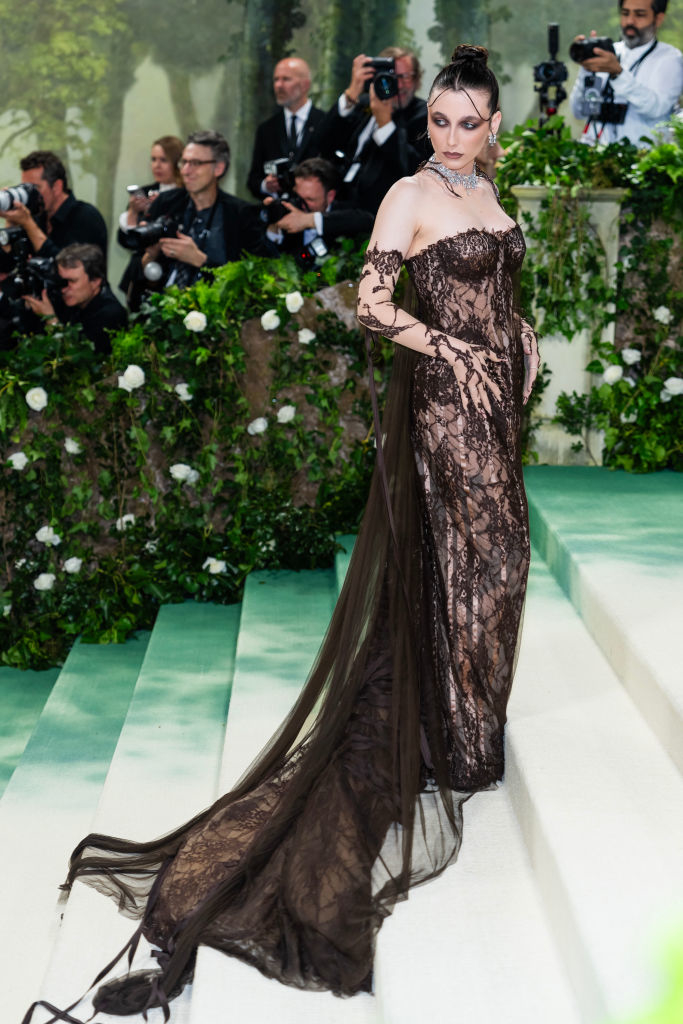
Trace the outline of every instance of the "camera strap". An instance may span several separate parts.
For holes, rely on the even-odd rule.
[[[658,44],[657,38],[655,39],[652,44],[627,70],[635,76],[642,62],[654,51]]]

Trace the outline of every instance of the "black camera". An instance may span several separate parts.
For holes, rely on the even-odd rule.
[[[372,82],[377,98],[381,100],[385,100],[390,99],[398,95],[398,82],[395,70],[395,60],[392,58],[386,58],[379,57],[371,58],[365,62],[365,67],[372,67],[375,72]]]
[[[584,83],[584,92],[583,96],[585,116],[591,121],[599,122],[603,124],[623,124],[627,113],[628,103],[614,102],[614,92],[608,80],[603,89],[600,80],[593,74],[587,74]]]
[[[10,300],[29,295],[40,298],[45,288],[52,297],[60,292],[62,285],[62,280],[58,274],[56,262],[53,258],[43,258],[34,256],[32,246],[28,237],[22,228],[14,226],[0,230],[0,246],[9,246],[14,265],[2,282],[1,288],[4,295]]]
[[[264,204],[264,209],[268,225],[276,223],[290,212],[284,204],[282,200],[278,199],[270,203]],[[295,192],[282,197],[286,202],[300,210],[307,210],[306,202]]]
[[[127,238],[130,243],[130,247],[139,250],[143,250],[157,243],[163,238],[172,238],[177,237],[178,223],[172,216],[163,215],[155,220],[148,223],[142,223],[128,229]]]
[[[39,213],[43,210],[44,206],[42,196],[36,185],[28,183],[23,183],[16,186],[0,189],[0,212],[10,211],[18,202],[25,205],[32,214]]]
[[[595,56],[595,49],[598,48],[605,51],[615,53],[614,46],[612,38],[607,37],[591,37],[581,40],[577,40],[572,43],[569,49],[569,55],[571,59],[577,63],[581,63]]]
[[[566,65],[557,59],[557,55],[559,47],[559,23],[548,23],[548,40],[549,60],[543,61],[534,66],[534,90],[539,93],[539,99],[542,121],[544,116],[551,116],[556,113],[560,103],[566,98],[567,94],[562,84],[569,77]],[[554,95],[550,96],[549,91],[552,87]]]

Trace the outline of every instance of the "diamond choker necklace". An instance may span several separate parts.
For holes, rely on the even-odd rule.
[[[434,154],[429,158],[429,162],[433,165],[433,169],[454,186],[464,186],[467,192],[477,188],[478,182],[476,162],[473,165],[473,171],[467,175],[463,174],[456,170],[450,169],[438,161]]]

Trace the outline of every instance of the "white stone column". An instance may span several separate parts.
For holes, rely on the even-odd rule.
[[[589,331],[584,329],[569,340],[559,334],[544,335],[538,339],[542,361],[551,371],[550,382],[543,394],[538,413],[542,418],[541,426],[535,431],[533,447],[537,452],[541,463],[560,465],[569,464],[602,464],[602,434],[590,430],[582,440],[589,451],[573,452],[570,447],[578,439],[567,434],[562,426],[550,422],[556,411],[556,401],[561,392],[587,393],[596,378],[584,369],[592,359]],[[620,206],[626,190],[619,188],[586,190],[578,196],[580,201],[586,204],[590,220],[605,251],[607,283],[612,284],[615,278],[619,246]],[[522,223],[522,215],[527,211],[536,223],[542,201],[550,191],[544,187],[521,185],[510,189],[518,202],[518,220]],[[602,339],[612,342],[614,338],[614,323],[609,323],[603,332]],[[543,296],[537,295],[534,299],[534,312],[543,305]],[[533,258],[535,242],[528,240],[529,253]]]

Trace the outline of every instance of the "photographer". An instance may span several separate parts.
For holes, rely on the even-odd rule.
[[[159,280],[161,288],[173,285],[183,288],[192,285],[206,268],[214,268],[239,259],[243,250],[267,256],[270,251],[264,239],[259,209],[219,189],[218,184],[227,171],[230,163],[230,150],[227,140],[217,132],[208,130],[194,132],[189,136],[180,161],[180,169],[185,189],[161,193],[149,209],[147,230],[154,229],[154,223],[164,217],[162,237],[147,248],[141,261],[148,279],[154,263],[154,280]]]
[[[126,311],[113,294],[107,282],[103,252],[98,246],[87,244],[73,244],[64,248],[56,257],[60,294],[49,295],[45,288],[40,298],[30,295],[23,296],[26,307],[38,316],[45,318],[48,325],[54,326],[58,323],[80,325],[85,336],[93,342],[96,352],[106,356],[111,350],[109,332],[118,330],[126,325],[127,319]]]
[[[576,117],[587,119],[583,140],[591,144],[598,142],[608,143],[626,139],[641,147],[651,145],[640,138],[652,139],[659,125],[669,119],[675,110],[683,87],[683,55],[672,46],[657,40],[656,34],[665,17],[667,0],[623,0],[619,5],[620,12],[621,40],[614,44],[614,52],[600,47],[591,47],[591,41],[596,35],[593,30],[588,41],[584,35],[576,37],[572,49],[580,43],[578,58],[582,67],[570,97],[572,111]],[[587,47],[594,51],[586,59],[580,60]]]
[[[66,246],[73,243],[86,243],[99,246],[104,254],[107,250],[107,231],[105,223],[99,211],[90,204],[76,199],[68,186],[66,171],[62,162],[53,152],[39,150],[31,153],[20,161],[22,183],[34,185],[40,193],[44,204],[45,218],[37,217],[22,203],[16,202],[12,208],[1,213],[9,224],[21,227],[26,233],[36,255],[43,257],[53,257]]]
[[[349,204],[336,199],[340,179],[333,165],[321,158],[311,158],[295,167],[292,172],[294,182],[293,201],[267,199],[268,218],[272,225],[267,236],[286,252],[291,253],[304,261],[311,250],[329,250],[338,238],[359,235],[369,237],[374,221],[373,215],[365,210],[352,208]],[[283,216],[272,224],[272,211],[276,208]],[[316,245],[318,240],[322,241],[323,247]]]
[[[276,103],[280,109],[275,115],[257,127],[247,185],[250,191],[258,200],[266,196],[279,194],[278,176],[266,172],[266,165],[276,160],[288,159],[294,164],[317,154],[318,150],[316,131],[325,117],[324,111],[314,107],[308,95],[311,85],[310,69],[305,61],[296,57],[289,57],[278,62],[273,73],[273,90]]]
[[[427,138],[427,113],[425,101],[414,95],[421,84],[421,68],[416,55],[410,50],[388,46],[378,56],[393,62],[393,69],[382,75],[389,81],[393,95],[385,99],[379,98],[373,81],[378,73],[370,57],[360,53],[353,61],[349,85],[327,116],[321,130],[321,153],[330,158],[340,150],[344,155],[343,174],[343,195],[354,206],[376,213],[381,201],[391,185],[401,177],[412,174],[431,151]]]

